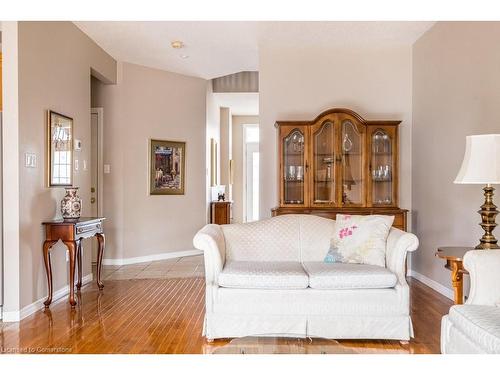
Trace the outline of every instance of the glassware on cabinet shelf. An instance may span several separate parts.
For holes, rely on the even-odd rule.
[[[304,177],[303,172],[303,166],[300,166],[290,165],[286,171],[285,172],[285,180],[290,181],[302,181]]]
[[[390,154],[391,152],[391,140],[387,133],[381,130],[377,130],[374,134],[373,136],[372,147],[372,152],[375,154]]]
[[[304,167],[305,163],[304,146],[304,134],[299,129],[295,129],[283,139],[284,183],[283,199],[285,204],[304,204]]]
[[[292,142],[293,150],[296,152],[302,152],[304,148],[304,138],[302,135],[294,134],[292,137]]]
[[[372,153],[371,164],[373,168],[371,172],[372,186],[372,203],[380,205],[389,205],[393,203],[393,177],[392,168],[393,164],[392,145],[392,137],[383,129],[377,129],[372,135]]]
[[[301,166],[297,166],[296,171],[296,178],[298,181],[302,181],[303,179],[303,167]]]
[[[380,165],[375,169],[372,170],[372,179],[375,181],[392,181],[391,168],[388,164],[384,166]]]

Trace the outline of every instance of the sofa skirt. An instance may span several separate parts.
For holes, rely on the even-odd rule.
[[[330,339],[373,339],[408,340],[414,335],[410,316],[328,316],[314,315],[310,316],[300,315],[265,315],[245,314],[239,315],[215,313],[206,313],[203,334],[207,339],[228,338],[234,338],[250,336],[297,337],[325,338]]]

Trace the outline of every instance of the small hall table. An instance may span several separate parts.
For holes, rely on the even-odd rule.
[[[69,287],[69,303],[73,307],[77,304],[74,291],[75,267],[78,263],[78,280],[76,286],[79,291],[82,285],[82,240],[87,238],[96,237],[98,242],[97,267],[97,284],[100,290],[105,286],[101,281],[101,269],[105,243],[105,238],[103,230],[103,221],[106,219],[102,217],[82,217],[74,220],[59,220],[47,221],[42,223],[45,227],[45,240],[43,246],[43,253],[48,285],[48,296],[44,303],[45,307],[49,307],[52,301],[53,286],[52,285],[52,271],[50,253],[52,246],[60,240],[67,246],[69,253],[69,274],[70,278]]]

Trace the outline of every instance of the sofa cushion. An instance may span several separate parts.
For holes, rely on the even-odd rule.
[[[391,288],[395,286],[397,282],[397,276],[389,270],[383,267],[370,265],[358,264],[335,263],[313,262],[304,262],[303,266],[309,277],[309,287],[316,289],[361,289],[384,288]]]
[[[303,289],[308,287],[308,277],[302,266],[299,262],[266,262],[244,261],[228,261],[219,275],[218,283],[221,287],[255,289]]]
[[[450,322],[459,330],[464,334],[472,341],[489,353],[500,353],[500,308],[495,306],[475,305],[455,305],[450,308],[449,315]]]
[[[384,267],[385,263],[386,241],[390,230],[394,220],[394,216],[378,215],[349,215],[337,214],[336,219],[334,233],[331,243],[329,254],[325,260],[332,260],[336,262],[368,264]],[[337,255],[333,257],[331,253],[336,253]]]

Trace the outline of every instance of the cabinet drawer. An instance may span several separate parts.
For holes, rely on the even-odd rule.
[[[102,231],[102,223],[100,222],[96,222],[94,223],[87,224],[83,225],[80,225],[75,227],[75,237],[77,238],[81,238],[90,237],[96,234],[97,233],[101,233]]]

